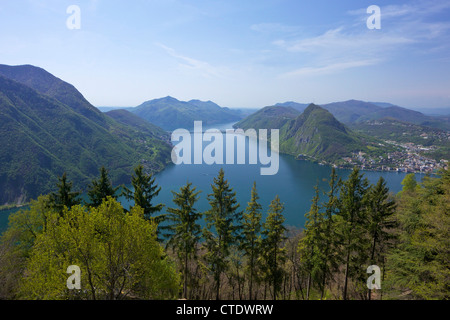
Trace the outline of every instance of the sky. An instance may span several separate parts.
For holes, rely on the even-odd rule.
[[[136,106],[148,100],[169,96],[185,101],[193,99],[210,100],[229,108],[259,108],[280,102],[291,101],[321,104],[352,99],[390,103],[409,108],[433,108],[450,107],[450,0],[405,0],[401,1],[363,0],[190,0],[135,0],[131,1],[105,0],[0,0],[0,63],[11,65],[29,64],[41,67],[58,77],[72,84],[95,106]],[[368,28],[367,21],[375,12],[366,10],[373,5],[380,7],[380,29]],[[76,5],[80,11],[79,28],[69,28],[67,22],[77,22],[68,7]]]

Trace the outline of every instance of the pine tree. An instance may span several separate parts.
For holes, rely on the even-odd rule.
[[[280,201],[278,194],[269,206],[268,216],[263,224],[263,250],[268,272],[268,279],[271,283],[273,288],[273,299],[276,300],[277,294],[280,288],[282,280],[282,273],[281,264],[284,260],[284,250],[281,246],[286,237],[285,235],[286,229],[283,224],[285,219],[282,213],[284,209],[284,205]]]
[[[392,216],[395,212],[395,201],[389,199],[389,190],[386,186],[386,182],[381,176],[376,185],[371,187],[368,194],[369,208],[367,217],[368,219],[368,229],[372,242],[371,246],[370,261],[370,265],[378,265],[381,261],[384,265],[384,256],[388,239],[391,238],[386,230],[391,229],[395,226]],[[371,292],[369,289],[368,297],[369,301],[371,298]]]
[[[152,202],[155,197],[157,197],[162,187],[158,187],[155,183],[155,179],[152,174],[145,174],[143,166],[141,164],[135,168],[134,173],[131,179],[131,183],[135,191],[132,191],[127,188],[124,189],[124,193],[128,200],[134,200],[134,206],[138,206],[144,209],[144,216],[147,220],[151,219],[153,214],[161,211],[164,206],[165,205],[161,204],[153,205]],[[161,218],[154,222],[161,222]]]
[[[105,199],[109,196],[117,200],[116,194],[119,188],[120,187],[113,187],[108,175],[108,171],[102,166],[100,170],[100,176],[98,180],[93,180],[88,191],[88,196],[90,200],[90,206],[94,207],[98,207],[103,201]]]
[[[184,280],[183,287],[183,297],[188,299],[188,275],[189,277],[188,263],[189,259],[196,258],[197,249],[197,245],[201,237],[201,226],[196,222],[203,216],[193,207],[199,198],[200,191],[196,191],[195,187],[191,188],[192,183],[187,183],[186,186],[181,187],[179,192],[172,191],[173,195],[173,201],[177,208],[168,208],[167,211],[166,221],[170,224],[163,229],[169,232],[165,235],[169,238],[166,246],[176,249],[180,265],[183,265],[182,270]]]
[[[343,290],[343,299],[347,301],[348,295],[348,285],[350,279],[355,279],[364,284],[362,276],[366,276],[362,267],[366,263],[368,247],[366,233],[367,227],[367,223],[365,215],[367,203],[367,191],[369,184],[367,178],[363,179],[363,175],[359,173],[359,169],[355,167],[347,180],[343,182],[339,199],[337,218],[337,225],[336,225],[341,247],[341,255],[344,259],[343,262],[345,266],[345,274]]]
[[[205,214],[207,224],[203,231],[207,253],[205,258],[214,277],[216,293],[216,299],[219,299],[220,295],[221,276],[227,269],[227,259],[230,254],[230,248],[233,243],[237,243],[239,227],[239,220],[240,212],[237,211],[239,207],[236,198],[236,194],[229,185],[228,181],[224,177],[224,170],[220,169],[218,176],[212,185],[212,193],[208,195],[208,200],[211,208]]]
[[[336,248],[334,230],[334,216],[338,210],[338,194],[342,181],[338,177],[335,168],[333,167],[330,177],[329,184],[329,190],[326,194],[328,200],[323,204],[324,212],[324,222],[323,231],[324,235],[323,254],[324,263],[322,265],[323,269],[322,272],[321,299],[324,299],[326,285],[332,278],[332,272],[338,269],[338,259],[336,256]]]
[[[315,186],[315,195],[312,200],[311,208],[305,215],[306,221],[305,223],[304,236],[299,243],[299,248],[300,258],[304,265],[305,272],[308,272],[308,277],[306,299],[308,300],[310,296],[310,292],[313,280],[317,280],[318,283],[322,283],[320,276],[321,271],[323,271],[323,266],[324,260],[322,256],[322,250],[321,245],[323,241],[323,236],[322,229],[324,225],[323,217],[319,210],[319,191],[318,186]]]
[[[59,182],[57,185],[58,191],[56,192],[50,193],[49,198],[49,202],[51,207],[59,213],[63,217],[64,207],[66,207],[70,210],[73,206],[78,205],[82,202],[79,198],[80,192],[72,192],[72,182],[67,181],[67,176],[65,171],[61,178],[58,178]]]
[[[402,299],[414,299],[427,300],[431,299],[446,300],[450,299],[450,266],[450,170],[444,170],[439,173],[440,177],[433,178],[425,176],[420,185],[416,186],[412,192],[402,192],[398,200],[398,206],[395,215],[399,225],[396,231],[398,236],[395,248],[391,249],[387,257],[386,270],[386,279],[383,283],[384,288],[389,288],[391,297],[395,299],[400,295]]]
[[[256,182],[254,182],[251,192],[251,198],[243,215],[241,248],[248,260],[249,282],[249,299],[252,300],[253,294],[253,284],[256,273],[257,264],[258,258],[261,252],[261,238],[260,234],[262,225],[261,226],[262,212],[261,214],[262,207],[258,202],[259,198],[256,187]]]

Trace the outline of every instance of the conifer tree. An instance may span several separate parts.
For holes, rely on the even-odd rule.
[[[58,191],[49,194],[49,203],[52,208],[58,212],[62,216],[64,211],[64,207],[67,207],[70,211],[71,207],[72,207],[81,203],[81,201],[79,198],[80,192],[72,192],[72,182],[67,181],[67,176],[65,171],[59,179],[59,183],[57,185]]]
[[[239,205],[236,199],[236,194],[225,179],[223,169],[220,169],[218,177],[214,178],[212,186],[212,193],[208,195],[208,200],[211,208],[205,213],[206,223],[206,228],[203,229],[203,235],[205,240],[204,244],[207,250],[205,258],[210,270],[213,274],[214,278],[216,294],[216,300],[220,297],[221,276],[227,269],[227,259],[230,254],[230,248],[233,244],[238,242],[239,234],[239,222],[240,212],[238,212]]]
[[[367,216],[368,220],[368,230],[371,238],[370,261],[370,265],[379,265],[381,262],[384,266],[384,256],[386,252],[386,247],[388,239],[391,238],[387,230],[392,229],[395,225],[392,217],[395,212],[396,205],[394,200],[389,199],[389,190],[386,186],[386,182],[381,176],[376,185],[371,187],[368,194],[369,202],[369,208]],[[369,301],[371,298],[371,292],[369,289],[368,297]]]
[[[116,199],[116,194],[119,188],[120,187],[113,187],[108,175],[108,172],[103,165],[100,169],[100,176],[97,181],[95,178],[91,183],[90,187],[88,191],[88,196],[90,200],[90,206],[94,207],[98,207],[103,201],[105,199],[109,196]]]
[[[251,192],[251,198],[243,215],[242,228],[242,235],[241,248],[248,260],[249,284],[249,299],[252,300],[253,294],[253,284],[256,273],[258,258],[261,252],[261,238],[260,234],[262,225],[261,226],[262,212],[261,214],[262,206],[258,202],[259,198],[256,187],[256,182],[254,182]]]
[[[322,229],[324,225],[323,217],[319,211],[319,191],[318,186],[315,186],[315,195],[312,200],[311,208],[305,215],[306,221],[305,223],[304,236],[299,243],[299,248],[300,258],[304,265],[305,272],[308,272],[308,277],[306,299],[309,300],[312,283],[315,279],[319,283],[321,283],[320,274],[323,270],[322,264],[325,262],[322,255],[322,249],[323,236]]]
[[[365,281],[360,277],[365,276],[365,271],[362,266],[367,262],[367,253],[369,249],[367,234],[367,221],[365,216],[367,204],[367,191],[369,184],[367,178],[363,178],[363,174],[360,174],[359,169],[355,167],[347,180],[343,182],[340,193],[337,216],[337,223],[336,227],[340,243],[340,254],[343,260],[345,271],[343,290],[343,299],[347,301],[348,295],[348,285],[350,279],[357,279],[361,284]]]
[[[322,273],[321,298],[322,300],[324,298],[326,285],[332,278],[332,274],[338,267],[338,259],[336,255],[336,247],[334,231],[334,216],[337,212],[338,208],[338,197],[339,189],[342,183],[342,182],[338,177],[335,168],[333,167],[330,177],[329,184],[329,190],[326,194],[328,200],[323,204],[324,212],[324,223],[323,230],[324,234],[323,255],[324,262],[322,265],[323,268]]]
[[[282,272],[281,265],[284,260],[284,250],[281,246],[286,237],[285,235],[286,229],[283,224],[285,219],[282,213],[284,210],[284,206],[280,201],[278,194],[269,206],[268,216],[263,224],[263,244],[265,261],[267,266],[268,274],[268,279],[271,283],[273,288],[273,299],[276,300],[277,294],[280,288],[282,280]]]
[[[173,201],[177,208],[167,208],[166,220],[169,224],[163,229],[168,231],[168,239],[167,246],[175,249],[177,253],[179,261],[182,266],[182,271],[184,280],[183,285],[183,297],[188,299],[188,275],[189,277],[188,263],[189,259],[196,258],[197,250],[197,245],[201,237],[201,227],[197,221],[203,216],[193,207],[199,198],[200,191],[196,191],[196,187],[192,187],[192,183],[187,183],[185,186],[181,187],[179,192],[172,191],[173,195]]]
[[[134,174],[131,179],[131,183],[135,191],[132,191],[127,188],[124,189],[124,193],[128,200],[134,200],[134,206],[138,206],[144,209],[144,216],[147,220],[151,219],[153,214],[161,211],[164,206],[165,205],[161,204],[153,205],[152,200],[157,197],[162,187],[158,187],[155,182],[155,179],[152,174],[145,174],[143,166],[139,164],[134,170]],[[162,219],[157,219],[157,224]]]

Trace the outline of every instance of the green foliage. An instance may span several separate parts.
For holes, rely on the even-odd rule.
[[[201,227],[197,222],[203,216],[193,207],[199,198],[200,191],[196,191],[195,187],[191,188],[192,183],[187,183],[185,187],[181,187],[179,192],[172,191],[173,195],[173,201],[177,208],[167,208],[168,213],[165,218],[168,225],[161,228],[169,232],[164,236],[168,237],[167,247],[172,247],[176,252],[178,256],[179,262],[182,267],[184,282],[183,298],[188,298],[188,279],[189,275],[188,264],[189,259],[197,259],[197,246],[201,237]]]
[[[240,248],[243,252],[245,257],[247,257],[248,261],[249,285],[249,298],[251,301],[253,294],[253,282],[258,270],[258,259],[262,253],[261,234],[260,236],[262,225],[261,223],[262,215],[261,211],[263,207],[258,202],[259,198],[256,187],[256,182],[254,182],[251,192],[251,198],[243,215],[241,227],[242,229],[242,236]]]
[[[50,206],[55,210],[61,215],[63,215],[64,209],[68,207],[69,211],[71,207],[79,204],[82,202],[79,198],[80,192],[72,192],[72,182],[67,181],[67,176],[65,172],[59,179],[59,183],[57,185],[58,191],[56,192],[50,193],[49,198],[50,202]]]
[[[323,283],[322,277],[324,276],[323,271],[327,262],[324,256],[325,251],[324,248],[323,243],[327,235],[324,233],[325,221],[323,214],[319,210],[319,190],[317,186],[315,188],[315,195],[312,201],[311,208],[305,215],[306,221],[304,231],[304,237],[299,242],[298,251],[299,249],[300,259],[304,266],[303,270],[309,274],[307,288],[306,300],[309,300],[310,295],[311,283],[313,280],[319,284]]]
[[[386,276],[390,298],[439,299],[449,299],[450,277],[449,265],[450,249],[450,220],[449,216],[450,208],[450,172],[442,170],[440,178],[427,178],[422,181],[421,187],[411,188],[399,195],[399,203],[396,215],[399,224],[398,233],[399,240],[395,247],[390,253],[387,259]]]
[[[89,190],[87,192],[90,201],[90,205],[95,207],[100,206],[104,199],[108,197],[116,198],[116,194],[119,188],[120,187],[113,187],[110,178],[109,180],[108,172],[105,167],[101,167],[100,172],[100,176],[97,181],[94,179],[91,183]]]
[[[142,207],[144,211],[144,215],[146,219],[151,219],[153,214],[161,211],[164,206],[163,204],[152,205],[152,201],[160,192],[161,188],[156,185],[155,179],[151,173],[149,174],[144,173],[144,169],[142,165],[138,165],[134,170],[134,174],[132,177],[131,182],[133,189],[133,191],[127,188],[124,189],[125,196],[130,200],[134,200],[134,206]]]
[[[66,176],[61,177],[57,192],[31,201],[29,209],[10,214],[9,227],[0,240],[0,299],[170,299],[179,297],[182,278],[184,283],[183,298],[220,298],[224,297],[244,299],[259,299],[262,287],[264,300],[268,288],[271,299],[296,297],[306,299],[368,299],[377,298],[400,299],[449,299],[450,197],[450,172],[442,171],[439,177],[425,177],[419,185],[413,175],[407,175],[403,182],[404,188],[395,198],[390,194],[383,177],[373,186],[356,167],[345,181],[341,181],[333,168],[330,176],[329,188],[322,203],[320,190],[316,187],[303,232],[289,238],[284,225],[283,206],[278,196],[271,202],[265,222],[261,224],[262,212],[255,182],[245,211],[240,213],[235,193],[229,184],[222,169],[213,181],[212,193],[207,196],[211,208],[204,214],[206,225],[202,230],[199,221],[203,215],[194,208],[200,193],[190,182],[172,194],[175,207],[167,208],[166,223],[161,229],[166,231],[168,253],[177,258],[183,279],[157,240],[157,221],[136,203],[128,212],[109,193],[114,192],[106,171],[103,167],[101,176],[90,187],[104,200],[97,206],[80,206]],[[135,199],[144,199],[141,204],[153,210],[152,200],[160,190],[151,175],[144,174],[143,167],[137,167],[133,178],[140,195]],[[382,267],[382,290],[367,291],[367,267],[374,264]],[[65,284],[69,276],[66,271],[71,264],[81,267],[82,290],[69,290]]]
[[[285,219],[282,214],[284,210],[284,206],[277,195],[274,200],[270,203],[268,214],[266,220],[263,224],[263,228],[262,233],[263,237],[262,244],[264,252],[263,257],[266,266],[267,274],[267,280],[272,283],[273,295],[273,299],[276,299],[282,282],[283,270],[281,266],[285,259],[285,250],[281,247],[282,243],[286,238],[285,234],[286,230],[284,223]]]
[[[364,284],[364,280],[366,276],[364,268],[362,268],[366,263],[368,255],[369,241],[367,236],[367,218],[366,211],[368,199],[368,190],[369,184],[367,178],[364,179],[358,168],[354,168],[347,180],[343,182],[340,191],[338,206],[338,210],[335,223],[339,254],[342,258],[345,268],[345,276],[343,292],[343,300],[348,299],[348,288],[350,279],[360,284]]]
[[[240,205],[237,203],[236,194],[225,179],[223,169],[220,169],[218,176],[214,178],[214,182],[212,185],[212,193],[208,195],[208,200],[211,208],[205,214],[207,226],[203,230],[203,236],[205,240],[204,245],[207,251],[205,258],[208,264],[210,270],[214,276],[216,295],[217,300],[220,294],[221,274],[227,270],[227,258],[229,257],[232,244],[237,242],[238,237],[240,212],[237,211]]]
[[[20,297],[27,299],[122,299],[137,297],[147,299],[170,299],[175,297],[178,292],[179,276],[176,272],[173,265],[165,256],[162,248],[156,240],[156,226],[143,218],[143,210],[137,207],[125,214],[121,205],[110,197],[97,208],[88,209],[78,205],[69,210],[65,210],[63,217],[53,214],[47,219],[47,230],[38,235],[26,265],[26,271],[20,287]],[[69,275],[64,272],[71,265],[80,266],[82,290],[68,290],[66,284]]]

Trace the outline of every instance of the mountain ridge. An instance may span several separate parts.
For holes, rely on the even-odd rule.
[[[147,170],[160,171],[170,160],[171,147],[166,141],[156,137],[148,137],[143,140],[141,135],[127,126],[102,113],[84,99],[72,85],[57,82],[63,80],[48,75],[39,68],[29,73],[33,66],[26,66],[24,74],[23,68],[18,68],[20,74],[8,78],[3,75],[5,68],[0,68],[0,146],[0,204],[9,203],[21,203],[53,190],[59,176],[66,172],[76,188],[87,185],[92,178],[96,177],[101,166],[108,167],[113,183],[120,184],[129,181],[133,167],[145,160]],[[49,87],[52,96],[60,96],[63,92],[68,93],[62,99],[68,102],[75,101],[79,103],[70,106],[45,93]],[[45,83],[39,86],[40,75],[44,75]],[[15,67],[11,67],[6,74],[13,75]],[[32,82],[32,87],[24,84]],[[74,91],[74,96],[69,95]],[[40,88],[41,92],[34,88]]]

